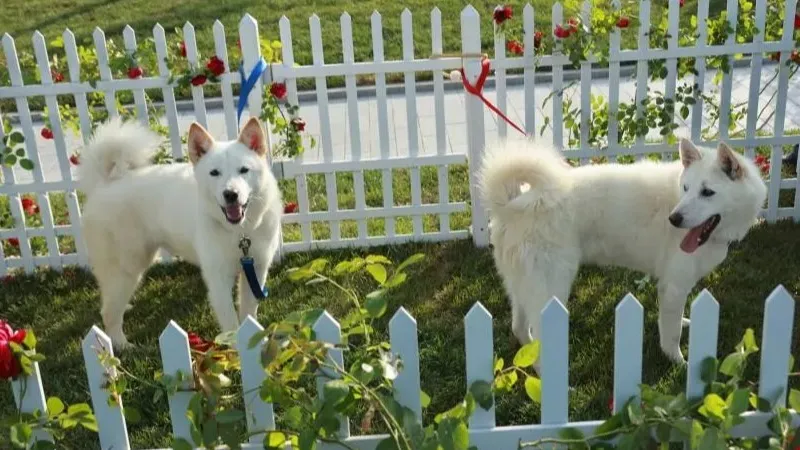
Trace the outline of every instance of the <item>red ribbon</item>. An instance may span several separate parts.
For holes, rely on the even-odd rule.
[[[488,58],[484,57],[481,62],[481,72],[474,86],[470,84],[462,67],[460,70],[462,77],[462,82],[466,91],[482,100],[490,110],[499,116],[515,129],[524,135],[528,135],[525,131],[512,121],[499,109],[487,99],[483,96],[483,88],[490,71],[490,61]]]

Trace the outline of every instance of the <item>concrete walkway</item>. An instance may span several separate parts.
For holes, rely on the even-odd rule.
[[[464,93],[461,89],[445,92],[446,152],[459,154],[466,151],[467,138],[465,116]],[[346,100],[337,99],[329,101],[329,117],[332,132],[331,144],[335,160],[351,159],[350,120]],[[419,154],[432,154],[437,152],[434,98],[433,93],[420,93],[416,95],[418,138]],[[392,156],[407,155],[409,150],[408,127],[406,108],[406,99],[404,95],[393,95],[388,98],[389,114],[389,138]],[[380,151],[378,134],[376,98],[372,97],[358,99],[359,123],[363,158],[380,158]],[[785,129],[800,128],[800,77],[795,77],[790,83],[788,95],[784,98],[775,100],[763,117],[767,117],[779,100],[786,103]],[[62,180],[53,141],[45,140],[38,135],[38,128],[43,124],[37,123],[37,144],[46,181]],[[507,87],[508,116],[520,125],[524,123],[524,88],[520,85]],[[750,90],[750,68],[740,68],[733,71],[733,104],[748,102]],[[307,132],[319,140],[320,126],[319,108],[315,102],[301,103],[301,116],[307,121]],[[538,129],[545,115],[552,115],[552,101],[547,104],[546,112],[542,111],[541,103],[551,91],[551,83],[537,84],[535,91],[537,107],[536,120]],[[209,109],[207,113],[210,131],[216,136],[225,137],[225,123],[222,109]],[[498,141],[497,118],[486,108],[485,119],[487,143]],[[635,81],[624,77],[620,87],[620,101],[630,101],[635,95]],[[592,90],[594,94],[608,95],[608,79],[592,80]],[[195,117],[192,112],[179,113],[180,130],[183,135]],[[31,174],[16,168],[17,183],[27,183],[32,181]],[[777,89],[777,80],[759,98],[761,103],[766,102]],[[306,159],[312,161],[322,159],[322,149],[318,148],[307,152]],[[70,150],[79,149],[81,142],[80,137],[70,135],[67,144]],[[766,66],[762,73],[762,84],[766,84],[775,71],[774,66]],[[579,86],[575,86],[574,103],[579,105],[580,97]],[[552,142],[552,130],[547,130],[541,139]],[[497,93],[487,88],[487,97],[494,102]],[[508,131],[509,138],[515,138],[520,135],[509,126]],[[663,90],[663,85],[649,84],[651,90]],[[705,83],[707,87],[714,87],[710,73]],[[676,133],[688,133],[685,123]]]

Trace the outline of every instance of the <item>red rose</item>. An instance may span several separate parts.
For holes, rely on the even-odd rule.
[[[270,92],[276,99],[281,100],[285,98],[287,91],[286,85],[283,83],[277,83],[273,82],[270,87]]]
[[[540,31],[536,31],[534,34],[534,47],[538,50],[541,46],[541,42],[543,37],[543,33]]]
[[[790,57],[792,61],[798,64],[800,64],[800,53],[797,51],[799,50],[793,50],[791,55]]]
[[[554,32],[554,36],[557,38],[562,39],[569,37],[570,33],[569,29],[564,28],[562,25],[557,25],[555,28]]]
[[[207,64],[208,69],[214,76],[219,76],[225,72],[225,63],[216,56],[212,56]]]
[[[14,331],[9,324],[4,321],[0,320],[0,379],[10,379],[15,378],[21,374],[22,370],[21,366],[10,345],[11,342],[22,345],[26,336],[25,330],[20,330]]]
[[[179,52],[182,57],[186,57],[187,56],[187,52],[186,45],[184,41],[182,41],[178,44],[179,48]]]
[[[493,19],[495,23],[499,25],[508,20],[512,18],[513,12],[511,7],[506,5],[507,6],[498,6],[494,9],[493,14]]]
[[[71,154],[69,159],[70,163],[77,166],[78,164],[79,166],[80,162],[79,155],[75,154]]]
[[[129,79],[136,79],[140,78],[143,74],[143,70],[140,67],[136,66],[128,69],[127,75]]]
[[[46,127],[43,127],[41,130],[41,136],[46,139],[50,140],[53,139],[53,131]]]
[[[614,397],[610,398],[607,405],[608,407],[609,412],[612,412],[613,414],[614,406]]]
[[[763,164],[767,162],[767,160],[765,156],[761,154],[759,154],[754,158],[754,162],[758,165],[759,165]]]
[[[26,215],[32,215],[39,212],[39,208],[35,201],[29,198],[23,198],[21,202],[23,210]]]
[[[616,24],[617,27],[621,29],[627,28],[630,24],[630,20],[627,17],[623,16],[618,19],[618,20]]]
[[[56,70],[51,70],[51,75],[54,83],[64,82],[64,77],[62,73]]]
[[[189,332],[188,335],[189,344],[191,349],[203,353],[207,352],[213,345],[212,342],[207,341],[195,333]]]
[[[770,55],[770,59],[774,61],[779,61],[780,59],[781,53],[779,52],[775,52]]]
[[[297,203],[293,202],[289,202],[285,204],[284,209],[284,213],[286,214],[290,214],[295,213],[298,211],[298,207]]]
[[[685,0],[680,0],[679,2],[679,6],[682,7],[686,6],[685,5]]]
[[[8,242],[12,247],[19,248],[19,239],[17,238],[13,238],[13,237],[8,239]]]
[[[577,32],[578,30],[579,23],[578,19],[574,18],[572,18],[568,20],[569,29],[569,33]]]
[[[511,53],[515,55],[521,55],[524,53],[524,49],[522,45],[517,41],[513,40],[511,40],[507,42],[507,50]]]
[[[794,20],[794,28],[796,29],[800,29],[800,13],[796,13]]]
[[[207,80],[207,76],[201,74],[194,76],[191,80],[191,84],[194,86],[201,86],[205,84]]]
[[[298,117],[299,118],[296,118],[292,119],[291,123],[295,130],[296,130],[301,132],[305,130],[306,124],[306,123],[303,119]]]
[[[760,166],[762,173],[762,174],[766,175],[769,174],[771,166],[770,163],[766,163]]]

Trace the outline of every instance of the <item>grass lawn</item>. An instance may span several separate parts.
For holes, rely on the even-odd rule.
[[[271,272],[270,299],[259,311],[259,320],[266,324],[305,307],[324,307],[340,318],[349,306],[337,290],[291,283],[284,270],[323,255],[333,261],[378,252],[397,262],[414,253],[425,252],[427,260],[413,272],[411,280],[391,298],[390,313],[404,305],[418,320],[423,388],[433,399],[427,418],[461,400],[465,389],[464,370],[463,316],[476,301],[482,301],[495,317],[495,350],[508,361],[516,349],[510,330],[510,310],[488,249],[476,249],[469,240],[432,244],[413,244],[382,248],[291,254]],[[577,388],[570,396],[570,416],[573,420],[605,418],[613,381],[613,306],[628,292],[632,292],[645,304],[644,381],[674,392],[683,388],[686,370],[668,362],[658,347],[655,286],[651,283],[639,285],[642,274],[621,269],[586,267],[581,270],[568,305],[571,313],[570,352],[570,383]],[[68,403],[90,401],[80,348],[81,339],[93,324],[100,324],[98,291],[91,275],[83,270],[69,269],[61,273],[45,270],[8,281],[0,289],[0,316],[18,327],[32,327],[40,338],[39,350],[49,358],[41,366],[47,395],[57,395]],[[779,282],[796,296],[800,287],[800,224],[784,222],[756,227],[745,241],[733,247],[726,262],[700,283],[693,295],[705,286],[721,303],[720,353],[728,353],[738,341],[746,327],[753,327],[760,337],[764,299]],[[218,329],[206,301],[206,290],[197,269],[180,263],[156,266],[149,271],[126,318],[126,333],[139,347],[122,355],[123,364],[139,377],[150,379],[161,366],[157,338],[169,319],[174,319],[185,328],[211,337]],[[153,389],[139,386],[124,401],[143,410],[144,422],[130,426],[133,448],[168,447],[170,428],[166,403],[152,404]],[[500,425],[538,422],[539,410],[521,391],[500,398],[497,411]],[[450,171],[450,201],[468,201],[467,167],[453,166]],[[327,208],[323,176],[310,176],[308,182],[312,211]],[[395,204],[410,204],[408,172],[400,169],[394,173]],[[338,174],[339,208],[353,208],[354,202],[351,174]],[[432,168],[422,168],[423,201],[437,201],[436,171]],[[94,436],[77,431],[58,447],[69,449],[97,448]],[[382,205],[379,173],[367,172],[367,205]],[[68,223],[62,194],[50,194],[57,220]],[[0,389],[0,416],[13,413],[10,389]],[[452,229],[465,229],[471,220],[468,213],[451,216]],[[0,197],[0,228],[9,228],[7,199]],[[313,224],[315,239],[325,239],[329,231],[326,224]],[[284,227],[286,240],[300,239],[297,225]],[[411,233],[410,218],[397,220],[398,233]],[[285,199],[294,200],[294,183],[283,182]],[[382,221],[369,221],[370,235],[382,234]],[[342,237],[354,236],[355,223],[342,223]],[[781,206],[791,205],[794,191],[783,191]],[[436,228],[436,217],[425,218],[426,232]],[[33,238],[34,249],[44,250],[43,241]],[[67,252],[71,243],[66,236],[62,244]],[[377,327],[386,331],[385,319]],[[8,437],[0,434],[0,444]]]

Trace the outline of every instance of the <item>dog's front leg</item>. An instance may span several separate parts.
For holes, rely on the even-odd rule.
[[[234,265],[227,267],[215,264],[209,267],[204,265],[202,268],[202,275],[208,289],[209,299],[212,309],[223,332],[234,331],[238,328],[239,324],[237,317],[232,294],[235,280],[238,268]]]
[[[659,315],[658,320],[661,350],[672,360],[677,363],[684,363],[685,360],[680,347],[681,336],[683,327],[683,314],[689,290],[689,289],[669,284],[663,282],[659,282]]]

